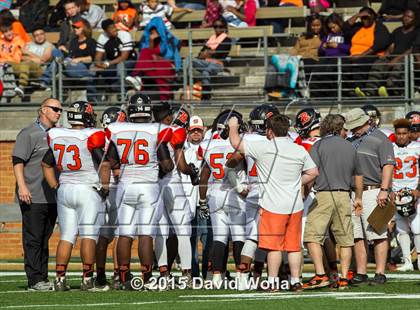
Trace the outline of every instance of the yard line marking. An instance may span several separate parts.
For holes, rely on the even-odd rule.
[[[47,307],[68,307],[72,306],[77,307],[77,306],[82,307],[91,307],[106,306],[110,306],[131,305],[144,305],[151,304],[166,303],[170,301],[151,301],[149,302],[141,302],[123,303],[113,302],[107,303],[103,303],[81,304],[50,304],[28,305],[22,305],[10,306],[0,307],[3,309],[24,308],[28,308]]]
[[[297,295],[296,293],[286,292],[279,292],[277,293],[253,293],[231,294],[205,295],[182,295],[177,297],[182,298],[227,298],[225,297],[234,298],[252,298],[256,297],[263,298],[277,296],[316,296],[320,295],[325,296],[329,296],[333,297],[338,296],[353,296],[376,295],[383,295],[386,293],[378,292],[340,292],[342,293],[334,292],[315,293],[301,294]]]

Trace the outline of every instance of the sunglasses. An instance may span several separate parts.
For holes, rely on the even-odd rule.
[[[73,29],[80,29],[82,27],[72,26]]]
[[[214,25],[213,28],[217,29],[221,29],[224,28],[224,25]]]
[[[62,113],[64,111],[62,110],[64,109],[53,106],[46,106],[51,109],[55,112],[58,113],[58,112]]]

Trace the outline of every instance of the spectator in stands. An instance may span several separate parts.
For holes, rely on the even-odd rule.
[[[303,7],[303,5],[304,5],[302,0],[280,0],[280,1],[279,5],[282,6],[290,6],[299,7]]]
[[[407,9],[404,13],[402,20],[403,26],[394,30],[391,35],[391,43],[385,52],[384,56],[379,58],[372,66],[370,71],[368,80],[366,84],[366,89],[362,92],[367,96],[369,96],[378,94],[383,97],[387,97],[389,92],[388,88],[402,87],[401,82],[397,82],[404,79],[404,57],[413,51],[413,42],[415,42],[418,33],[419,33],[416,27],[417,16],[415,10]],[[397,95],[400,92],[397,90],[391,90],[391,92]]]
[[[168,31],[162,18],[158,17],[154,17],[148,24],[144,30],[140,43],[140,54],[131,76],[127,77],[126,81],[139,91],[143,86],[143,81],[140,76],[145,77],[145,84],[150,81],[152,88],[156,86],[159,92],[159,100],[169,100],[172,96],[171,91],[176,72],[181,69],[181,58],[179,54],[180,41]]]
[[[321,12],[325,12],[331,5],[329,1],[325,0],[309,0],[308,5],[309,3],[309,8],[310,8],[312,13],[314,13],[318,14]]]
[[[104,33],[100,34],[97,43],[95,59],[95,69],[100,76],[104,77],[103,84],[108,85],[106,86],[112,85],[119,81],[118,77],[121,70],[128,72],[133,68],[136,58],[136,54],[134,51],[134,42],[130,33],[126,31],[118,30],[113,20],[107,19],[102,22],[102,28]]]
[[[19,19],[25,28],[27,32],[32,32],[36,29],[46,27],[49,5],[49,1],[41,0],[17,0],[15,9],[18,8],[19,10]]]
[[[239,12],[239,11],[243,5],[243,1],[241,0],[219,0],[220,5],[221,3],[222,11],[222,16],[226,21],[229,26],[236,27],[248,27],[248,24],[235,14],[234,12]]]
[[[0,11],[7,10],[9,10],[11,8],[12,4],[12,0],[0,0]]]
[[[320,64],[319,69],[320,75],[316,82],[320,86],[316,88],[329,92],[323,94],[327,97],[335,96],[337,88],[338,77],[335,73],[337,72],[337,57],[348,56],[350,51],[351,43],[351,39],[343,30],[344,22],[338,13],[333,13],[326,18],[325,25],[328,33],[322,40],[321,46],[319,48]]]
[[[206,5],[203,3],[206,1],[202,0],[181,0],[181,2],[180,3],[176,3],[175,0],[169,0],[167,1],[168,5],[169,5],[174,8],[178,7],[179,8],[186,8],[194,10],[204,10],[206,9]]]
[[[26,31],[21,22],[16,20],[10,10],[2,10],[0,13],[0,26],[3,25],[7,25],[11,24],[12,26],[12,30],[15,35],[17,35],[26,43],[31,41],[31,38]],[[2,35],[1,31],[0,33],[0,37]]]
[[[26,44],[23,50],[23,61],[21,64],[21,70],[27,72],[27,77],[31,78],[36,79],[40,78],[46,68],[46,64],[50,62],[52,58],[52,51],[54,47],[52,43],[48,42],[46,36],[45,31],[41,28],[33,30],[32,35],[34,41]],[[25,76],[21,77],[25,79]]]
[[[256,26],[256,13],[258,6],[259,8],[259,4],[258,0],[246,0],[244,5],[243,8],[243,13],[239,10],[236,8],[232,6],[228,6],[226,10],[233,14],[242,21],[246,23],[248,27]]]
[[[396,1],[386,0],[382,0],[382,3],[380,8],[378,12],[378,15],[382,16],[385,20],[389,21],[394,20],[399,20],[403,17],[404,13],[407,9],[417,10],[418,9],[418,5],[416,0],[400,0]]]
[[[68,77],[74,78],[78,78],[86,82],[87,87],[88,100],[92,101],[96,101],[95,92],[93,85],[92,77],[96,74],[88,69],[94,60],[96,48],[96,42],[92,37],[92,30],[88,21],[81,19],[71,24],[74,30],[75,36],[70,42],[69,46],[68,55],[62,54],[66,58],[59,57],[55,58],[57,62],[62,63],[65,69],[64,72]],[[42,86],[45,87],[51,83],[54,61],[44,72],[41,78]]]
[[[61,23],[60,28],[60,33],[59,40],[57,44],[59,50],[62,52],[67,54],[69,51],[69,46],[70,42],[74,37],[74,33],[72,27],[72,22],[75,21],[80,20],[80,7],[76,1],[77,0],[67,0],[64,5],[66,15],[66,19]]]
[[[198,58],[194,58],[192,62],[193,68],[199,72],[200,72],[203,89],[208,94],[203,94],[203,99],[209,99],[211,88],[210,84],[212,75],[214,76],[223,71],[224,66],[223,62],[230,52],[231,46],[231,40],[228,36],[227,22],[222,18],[221,18],[214,22],[213,27],[215,32],[207,41],[199,53]]]
[[[0,26],[0,30],[3,34],[0,40],[0,64],[8,64],[12,66],[15,74],[19,79],[18,86],[15,90],[17,95],[23,96],[24,92],[22,88],[27,85],[28,81],[28,71],[22,70],[21,65],[23,50],[25,44],[21,38],[13,32],[11,24],[5,24]]]
[[[346,65],[343,69],[349,72],[346,77],[354,81],[346,87],[354,88],[356,96],[363,96],[364,94],[361,90],[366,80],[372,64],[377,60],[377,56],[383,55],[390,42],[390,35],[387,28],[377,19],[377,15],[375,11],[368,7],[364,7],[358,13],[345,22],[345,31],[348,31],[352,38],[351,41],[350,58],[346,61]],[[360,22],[356,21],[360,18]]]
[[[131,31],[136,27],[138,23],[138,13],[136,9],[130,0],[118,0],[118,2],[115,6],[115,12],[112,17],[118,30]]]
[[[341,7],[339,8],[345,7],[343,8],[350,7],[361,7],[370,5],[368,0],[335,0],[334,2],[336,7]]]
[[[97,5],[93,4],[92,5],[92,0],[82,0],[80,8],[82,18],[86,19],[90,24],[93,29],[100,29],[102,21],[105,19],[105,13],[102,8]]]
[[[186,8],[180,8],[176,7],[174,8],[167,4],[162,4],[157,0],[147,0],[147,3],[142,8],[140,13],[141,17],[140,27],[145,28],[151,20],[155,17],[160,17],[164,22],[168,30],[172,29],[173,26],[169,19],[173,13],[180,13],[184,12],[187,13],[191,13],[193,10]]]
[[[305,65],[305,74],[309,77],[311,73],[315,70],[319,60],[318,53],[324,34],[323,26],[323,22],[321,18],[318,14],[314,14],[308,18],[307,25],[307,31],[302,35],[298,39],[294,46],[290,51],[290,55],[295,56],[302,56],[303,61]]]
[[[201,26],[202,27],[204,28],[208,27],[212,27],[214,22],[220,18],[222,13],[222,8],[218,0],[207,0],[207,5],[205,14],[203,22]]]

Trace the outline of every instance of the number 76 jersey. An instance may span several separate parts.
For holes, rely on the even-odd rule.
[[[396,164],[394,168],[393,178],[393,182],[392,186],[394,191],[398,191],[404,188],[415,189],[417,186],[419,178],[419,165],[420,147],[420,143],[416,142],[411,142],[405,147],[400,147],[393,143]]]

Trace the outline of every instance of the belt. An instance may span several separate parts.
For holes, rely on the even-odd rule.
[[[316,192],[345,192],[349,193],[350,191],[351,190],[339,189],[334,189],[330,190],[319,190]]]
[[[370,186],[364,185],[363,187],[363,191],[371,190],[380,188],[380,185],[368,185]]]

